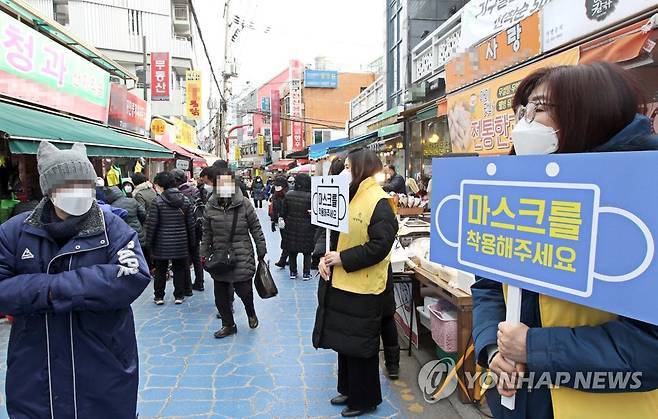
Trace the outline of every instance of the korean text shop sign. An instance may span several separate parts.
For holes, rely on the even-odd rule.
[[[148,134],[148,127],[147,122],[150,118],[146,101],[132,93],[127,91],[126,86],[115,83],[111,84],[110,99],[110,106],[107,124],[144,135]]]
[[[168,52],[152,52],[151,57],[151,101],[169,101],[170,97],[170,57]]]
[[[488,39],[471,50],[456,56],[446,66],[446,90],[450,92],[513,66],[541,53],[540,42],[540,24],[539,13],[535,13],[522,21],[513,25]]]
[[[453,152],[476,152],[482,154],[507,154],[512,146],[511,133],[515,123],[515,113],[512,107],[512,100],[520,82],[528,75],[540,68],[548,66],[567,65],[574,65],[578,62],[579,50],[575,48],[563,53],[550,57],[494,79],[455,93],[448,96],[448,120]]]
[[[508,156],[492,158],[439,158],[433,160],[433,173],[441,173],[441,181],[434,184],[432,204],[431,260],[451,266],[458,266],[477,275],[572,302],[652,323],[658,324],[658,313],[655,309],[655,297],[658,293],[658,265],[655,253],[655,240],[658,236],[658,187],[652,174],[658,164],[658,152],[628,152],[624,153],[596,153],[538,156]]]
[[[656,0],[553,0],[544,7],[542,14],[542,43],[544,52],[551,50],[609,26],[623,21],[636,14],[656,6]],[[569,13],[564,12],[569,9]]]
[[[4,13],[0,13],[0,94],[38,104],[103,122],[107,122],[109,95],[109,73],[66,48]]]

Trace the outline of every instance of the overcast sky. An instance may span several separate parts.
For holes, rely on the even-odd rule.
[[[239,35],[237,42],[233,44],[232,51],[238,63],[239,78],[234,81],[234,94],[240,94],[248,80],[251,87],[258,87],[286,68],[290,59],[299,59],[308,64],[313,64],[315,56],[326,56],[341,71],[357,71],[384,54],[384,26],[385,0],[231,0],[231,15],[237,15],[255,25],[253,30],[245,29]],[[194,0],[199,20],[218,78],[223,64],[223,0]],[[198,54],[203,57],[200,44]],[[269,33],[265,33],[267,27],[271,28]]]

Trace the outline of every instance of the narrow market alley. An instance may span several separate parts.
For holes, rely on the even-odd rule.
[[[329,401],[336,393],[336,354],[329,350],[314,350],[311,339],[316,307],[316,281],[289,280],[287,271],[272,268],[280,295],[270,300],[255,299],[260,325],[256,330],[249,330],[241,301],[236,298],[235,307],[238,334],[221,340],[214,339],[213,334],[220,326],[213,300],[212,281],[207,277],[205,291],[194,295],[179,306],[173,305],[172,284],[168,283],[166,304],[160,307],[153,304],[152,286],[148,288],[133,305],[140,356],[139,418],[315,418],[339,417],[342,407],[329,405]],[[480,417],[465,407],[459,414],[454,406],[459,402],[444,400],[435,405],[426,404],[419,392],[417,382],[417,362],[403,354],[401,379],[394,383],[381,374],[383,402],[370,418],[433,418],[451,419]],[[5,359],[10,328],[8,324],[0,324],[0,374],[1,380],[0,418],[6,418],[4,383],[6,368]],[[265,208],[257,212],[267,236],[269,257],[279,257],[279,235],[270,231]]]

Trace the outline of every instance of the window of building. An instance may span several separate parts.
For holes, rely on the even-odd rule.
[[[186,21],[189,19],[188,16],[188,8],[186,4],[177,4],[175,5],[174,6],[174,19],[180,21]]]
[[[53,15],[55,19],[59,24],[64,25],[69,25],[69,0],[53,0]]]
[[[143,16],[141,11],[134,10],[132,9],[128,9],[128,20],[129,32],[134,35],[143,35]]]
[[[318,144],[326,141],[330,141],[331,139],[331,130],[319,129],[314,129],[313,132],[314,144]]]

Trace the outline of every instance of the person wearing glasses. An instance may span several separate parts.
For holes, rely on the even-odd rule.
[[[473,303],[473,335],[478,363],[499,376],[506,374],[514,379],[507,382],[498,381],[498,386],[487,391],[487,400],[495,418],[529,419],[576,418],[612,419],[625,417],[637,419],[656,418],[658,410],[658,326],[524,290],[522,296],[521,323],[516,325],[505,322],[505,300],[506,286],[485,278],[479,278],[472,287]],[[513,155],[543,155],[555,153],[574,153],[658,150],[658,137],[653,134],[650,121],[644,114],[643,96],[630,74],[615,64],[597,64],[543,68],[526,77],[519,86],[513,101],[517,114],[517,123],[512,133]],[[608,380],[597,390],[576,389],[575,376],[602,373],[639,373],[641,379],[621,389]],[[560,381],[559,389],[534,385],[530,392],[526,382],[518,381],[516,373],[523,373],[528,377],[549,374],[555,384],[557,374],[570,374],[568,382]],[[500,396],[516,395],[516,407],[513,412],[501,406]]]

